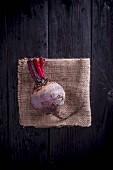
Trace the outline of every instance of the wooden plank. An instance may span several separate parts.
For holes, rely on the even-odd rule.
[[[91,35],[90,12],[90,2],[74,0],[67,0],[69,1],[63,0],[53,1],[51,0],[49,4],[49,57],[61,58],[90,57],[91,53]]]
[[[113,33],[112,21],[113,19],[113,1],[95,0],[93,1],[92,2],[92,111],[94,122],[95,129],[98,129],[97,141],[100,148],[104,147],[105,148],[99,150],[101,151],[98,155],[98,162],[101,164],[106,165],[110,167],[110,164],[112,167],[112,163],[111,156],[109,156],[109,151],[111,152],[113,151],[111,141],[112,136],[113,138],[113,130],[112,126],[113,122],[112,106],[106,105],[107,101],[107,94],[113,87],[112,88],[113,80],[113,52],[112,48],[113,44],[113,37],[111,36]],[[100,163],[99,160],[100,155],[102,157],[102,161]]]
[[[8,101],[7,84],[7,54],[6,56],[7,52],[6,35],[6,15],[3,4],[1,4],[0,7],[0,156],[1,166],[3,166],[3,162],[6,161],[8,162],[8,106],[7,108]]]
[[[110,8],[104,1],[94,1],[92,5],[93,7],[92,30],[92,86],[94,87],[92,93],[93,98],[92,107],[92,111],[99,114],[96,114],[97,117],[96,118],[95,116],[97,124],[99,122],[98,120],[102,118],[102,114],[105,104],[106,104],[107,94],[110,89],[112,89],[113,77],[113,73],[112,50],[112,40],[111,33],[112,35],[111,25]],[[100,113],[101,110],[101,115]]]
[[[86,0],[80,1],[75,1],[71,0],[67,1],[55,0],[53,1],[51,0],[49,4],[49,53],[49,58],[75,58],[82,57],[82,58],[91,56],[91,1],[84,1]],[[63,128],[58,128],[60,129],[54,128],[50,129],[50,157],[51,167],[54,168],[58,169],[65,167],[65,165],[70,164],[70,168],[72,164],[75,167],[83,165],[83,163],[88,162],[88,156],[84,157],[83,155],[89,155],[92,150],[92,148],[95,142],[94,137],[94,132],[93,134],[94,129],[90,128],[72,127],[65,127]]]
[[[41,168],[47,165],[48,147],[48,129],[38,129],[31,127],[25,127],[20,126],[19,121],[18,105],[17,94],[17,87],[18,83],[17,76],[17,69],[18,59],[20,58],[29,57],[27,56],[33,57],[39,55],[46,57],[48,56],[48,24],[47,26],[48,16],[47,14],[48,10],[48,5],[47,1],[42,1],[31,0],[22,2],[23,1],[13,3],[13,11],[10,3],[8,8],[7,6],[7,14],[6,18],[7,30],[7,40],[8,72],[8,84],[9,106],[9,139],[10,159],[11,165],[15,167],[23,165],[29,167],[33,167],[36,165]]]

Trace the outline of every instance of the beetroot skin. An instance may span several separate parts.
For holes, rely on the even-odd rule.
[[[50,113],[54,112],[54,113],[56,112],[57,113],[64,104],[65,96],[65,92],[63,88],[58,83],[54,82],[48,82],[45,86],[41,86],[43,87],[39,90],[37,89],[35,89],[31,97],[31,103],[35,109],[39,112]]]
[[[49,82],[44,76],[44,67],[45,59],[44,59],[41,57],[40,56],[38,61],[36,58],[30,59],[29,58],[27,62],[29,70],[31,74],[31,76],[35,82],[35,85],[33,94],[31,96],[31,103],[34,108],[39,112],[50,113],[54,113],[52,114],[58,113],[60,109],[64,104],[65,96],[65,92],[63,88],[58,83],[54,82]]]

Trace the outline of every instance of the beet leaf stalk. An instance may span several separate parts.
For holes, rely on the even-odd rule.
[[[32,59],[28,59],[27,63],[28,65],[28,66],[31,76],[35,82],[35,89],[41,90],[40,89],[41,87],[46,85],[48,81],[48,79],[45,79],[44,76],[44,64],[45,60],[41,57],[40,56],[39,61],[35,58],[34,57],[32,61]]]

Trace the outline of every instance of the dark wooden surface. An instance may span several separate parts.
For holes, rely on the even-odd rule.
[[[13,0],[2,0],[0,3],[0,164],[5,166],[8,165],[14,169],[18,168],[27,167],[33,168],[35,166],[40,169],[62,169],[67,166],[72,166],[81,168],[94,169],[103,165],[112,166],[112,153],[113,149],[112,145],[113,127],[113,105],[107,101],[107,92],[113,88],[113,27],[113,4],[112,0],[93,0],[89,1],[85,0],[26,0],[17,2]],[[33,127],[23,127],[19,125],[18,103],[17,96],[17,69],[18,59],[20,58],[38,56],[36,55],[41,55],[46,58],[67,58],[90,57],[91,61],[91,99],[92,121],[92,126],[88,128],[76,127],[53,128],[45,129],[37,129]]]

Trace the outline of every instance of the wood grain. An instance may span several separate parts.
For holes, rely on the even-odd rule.
[[[113,54],[113,1],[103,0],[90,0],[92,1],[81,0],[21,0],[17,2],[13,0],[1,0],[0,5],[0,161],[2,165],[4,160],[8,164],[15,169],[26,167],[34,168],[35,164],[40,169],[62,169],[69,166],[70,170],[72,165],[74,168],[81,167],[89,169],[95,169],[107,165],[107,167],[112,166],[112,157],[109,153],[113,154],[113,134],[113,104],[107,102],[107,94],[110,89],[112,89],[113,77],[113,62],[112,58]],[[72,127],[45,129],[36,129],[32,127],[23,128],[19,123],[18,105],[17,96],[17,69],[18,59],[20,58],[38,56],[36,55],[41,55],[46,58],[62,58],[91,57],[91,98],[92,120],[92,126],[88,128]]]
[[[107,143],[106,145],[107,137],[110,131],[106,128],[108,121],[108,106],[106,105],[107,99],[107,93],[111,87],[109,85],[112,80],[112,68],[111,47],[110,36],[111,32],[110,23],[111,25],[110,16],[110,12],[108,9],[108,7],[104,1],[99,2],[95,1],[91,3],[87,1],[70,1],[70,7],[67,11],[67,8],[63,6],[62,1],[53,1],[48,5],[50,5],[49,18],[49,57],[69,57],[88,56],[86,57],[92,56],[91,59],[91,94],[92,121],[92,126],[89,128],[82,128],[78,127],[57,129],[50,129],[50,155],[51,165],[53,169],[57,167],[58,169],[62,164],[62,168],[67,165],[71,166],[72,165],[91,169],[92,167],[96,168],[98,162],[99,166],[103,162],[100,161],[100,157],[104,160],[103,164],[107,164],[106,157]],[[71,33],[69,31],[74,29],[76,30],[76,28],[73,24],[72,28],[69,23],[69,16],[74,16],[74,20],[72,23],[76,25],[82,20],[82,26],[79,25],[79,30],[77,27],[78,34],[82,41],[86,46],[77,46],[75,34],[70,38]],[[75,49],[73,50],[67,47],[67,41],[70,47],[71,41],[74,37],[74,41]],[[84,18],[85,22],[83,22],[82,14],[79,13],[82,7],[86,12]],[[86,25],[88,26],[87,30],[88,30],[87,39],[83,40],[85,35],[80,33],[86,31]],[[72,14],[72,8],[75,13]],[[67,12],[70,14],[72,15],[66,15]],[[68,38],[68,31],[70,33]],[[64,40],[61,39],[65,36]],[[90,23],[89,25],[85,23]],[[59,45],[60,51],[58,48]],[[58,34],[60,31],[60,35]],[[68,49],[68,51],[65,50]],[[112,121],[112,115],[111,118]]]
[[[37,129],[30,127],[25,128],[19,125],[19,119],[18,109],[17,92],[18,81],[17,76],[17,66],[19,58],[29,57],[33,57],[37,55],[41,55],[47,58],[48,52],[48,44],[47,40],[48,34],[47,15],[46,15],[48,10],[47,6],[47,2],[42,1],[38,4],[37,1],[25,1],[25,10],[23,4],[18,5],[22,5],[21,10],[16,7],[16,11],[11,11],[10,7],[7,10],[6,20],[7,28],[7,55],[8,61],[7,59],[8,67],[8,94],[9,98],[8,105],[9,111],[8,109],[9,117],[9,138],[10,160],[13,166],[14,162],[17,165],[25,164],[25,166],[31,166],[33,167],[36,163],[40,168],[43,164],[47,165],[48,145],[48,129]],[[13,4],[16,5],[16,3]]]
[[[110,89],[112,89],[113,77],[113,65],[112,54],[113,56],[112,47],[112,36],[111,38],[112,32],[111,26],[110,7],[104,2],[106,1],[94,1],[92,5],[93,18],[92,19],[92,86],[94,87],[92,91],[93,100],[92,103],[92,112],[96,113],[95,120],[96,124],[100,123],[102,116],[105,104],[106,104],[107,94]],[[101,115],[100,113],[101,111]]]
[[[60,58],[65,58],[90,57],[91,55],[91,25],[90,10],[91,12],[90,6],[91,6],[90,2],[86,2],[85,0],[81,1],[75,0],[77,1],[71,0],[55,0],[51,1],[49,1],[49,57]]]
[[[50,1],[49,6],[49,48],[48,55],[49,53],[49,58],[53,57],[56,58],[75,58],[82,57],[82,58],[91,56],[91,18],[90,14],[91,10],[91,3],[87,1],[63,1],[59,0],[57,1]],[[88,128],[72,127],[73,128],[65,127],[66,128],[56,129],[54,128],[50,129],[50,160],[52,168],[57,167],[57,169],[59,169],[62,163],[62,168],[66,165],[66,161],[69,164],[75,164],[75,168],[80,163],[79,159],[82,159],[83,155],[88,153],[92,150],[92,146],[94,143],[92,136],[94,136],[95,135],[90,133],[92,133],[92,128]],[[84,157],[82,161],[87,161]],[[87,138],[88,136],[88,140],[86,140]]]
[[[113,54],[112,49],[112,36],[113,32],[112,25],[112,19],[113,15],[111,12],[113,9],[113,3],[107,1],[101,0],[102,1],[94,0],[96,1],[92,1],[92,85],[91,83],[92,89],[91,93],[92,95],[92,115],[94,128],[96,131],[96,141],[97,145],[96,149],[97,157],[96,159],[97,163],[105,165],[107,165],[109,168],[111,164],[111,158],[110,158],[108,153],[109,147],[111,147],[110,143],[111,143],[110,139],[112,135],[111,131],[113,130],[112,125],[113,116],[112,114],[111,107],[107,102],[107,95],[110,89],[112,89],[113,75],[113,62],[112,58]],[[101,156],[102,160],[99,160]]]
[[[8,86],[7,71],[7,52],[6,33],[6,11],[4,10],[4,6],[0,6],[1,15],[0,16],[0,154],[1,166],[3,166],[3,160],[8,161],[8,153],[9,149],[8,142],[9,137],[8,132],[8,91],[7,84]]]

